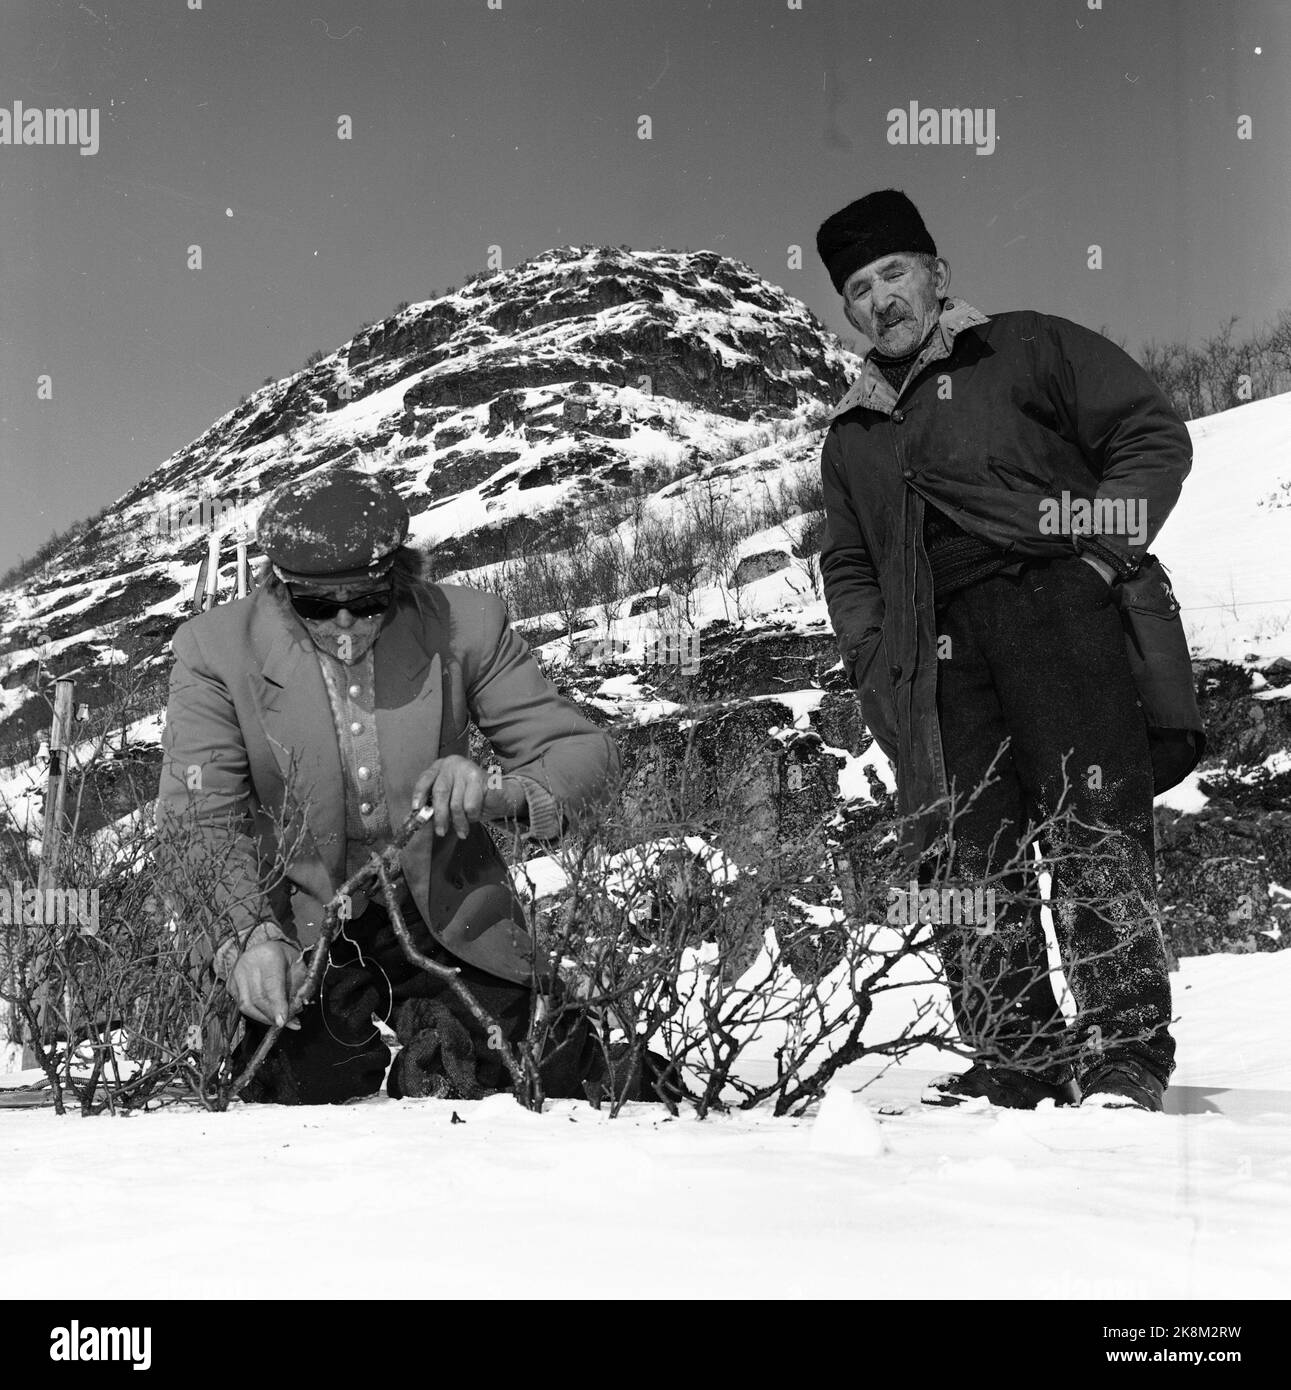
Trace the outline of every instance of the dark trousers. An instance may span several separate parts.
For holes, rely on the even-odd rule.
[[[958,883],[984,881],[998,891],[994,928],[939,926],[937,932],[960,1035],[984,1055],[1036,1064],[1046,1056],[1074,1061],[1076,1077],[1120,1055],[1144,1064],[1165,1083],[1173,1067],[1170,985],[1155,896],[1152,777],[1145,725],[1129,669],[1115,592],[1089,564],[1074,556],[1026,566],[1019,574],[997,574],[950,595],[937,609],[943,656],[938,669],[938,711],[948,780],[958,803],[951,842],[934,869]],[[1051,893],[1056,936],[1077,1014],[1071,1035],[1065,1031],[1048,972],[1035,874],[1025,870],[990,881],[1017,854],[1025,828],[1059,814],[1060,822],[1040,846],[1053,871]],[[1047,1072],[1050,1080],[1068,1080],[1072,1069],[1059,1061]],[[990,786],[980,787],[1002,746]]]
[[[460,967],[460,977],[497,1028],[484,1029],[446,981],[407,961],[383,905],[374,902],[333,941],[317,997],[300,1013],[300,1030],[283,1030],[257,1076],[241,1093],[244,1100],[289,1104],[325,1104],[375,1094],[380,1088],[392,1054],[371,1019],[374,1014],[394,1026],[406,1053],[391,1071],[391,1094],[433,1095],[419,1070],[415,1084],[396,1085],[396,1072],[415,1055],[420,1066],[459,1083],[444,1093],[466,1096],[511,1088],[512,1083],[497,1044],[522,1042],[530,1025],[530,987],[502,980],[456,959],[433,939],[411,903],[402,912],[417,949],[435,961]],[[545,1095],[552,1097],[584,1097],[583,1080],[603,1072],[600,1049],[584,1017],[573,1014],[568,1026],[556,1029],[540,1068]],[[250,1020],[234,1061],[240,1071],[265,1035],[265,1027]]]

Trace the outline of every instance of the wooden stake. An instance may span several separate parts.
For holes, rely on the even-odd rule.
[[[45,891],[55,885],[59,855],[61,851],[66,785],[66,763],[72,717],[74,683],[69,679],[58,679],[55,684],[55,698],[49,745],[49,766],[44,802],[40,863],[37,884],[42,905],[49,900]],[[23,1069],[39,1064],[29,1039],[24,1041]],[[19,955],[25,959],[25,933],[19,933]],[[42,1002],[37,1005],[36,1013],[42,1024],[45,1010]]]
[[[219,562],[220,552],[220,536],[213,529],[208,538],[208,554],[206,580],[206,590],[202,603],[203,612],[212,608],[218,603]]]
[[[55,697],[50,739],[50,761],[44,811],[39,885],[42,889],[51,886],[57,870],[57,859],[61,848],[62,824],[66,785],[66,761],[72,718],[74,683],[69,679],[57,679],[55,686]]]
[[[208,551],[201,560],[190,600],[190,607],[195,615],[201,613],[203,609],[207,585],[207,577],[210,559]]]

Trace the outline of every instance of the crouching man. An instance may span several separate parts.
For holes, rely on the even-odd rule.
[[[330,950],[317,999],[290,1017],[330,897],[386,845],[412,809],[429,804],[435,815],[401,852],[400,910],[419,951],[454,968],[510,1044],[522,1039],[528,1026],[533,976],[530,939],[504,865],[484,822],[516,823],[533,839],[554,840],[574,811],[601,796],[620,765],[616,747],[546,680],[494,595],[420,579],[420,556],[406,545],[409,511],[391,487],[372,475],[342,468],[286,484],[267,501],[256,536],[273,574],[252,597],[209,610],[176,631],[158,806],[159,828],[174,837],[181,822],[196,826],[200,850],[219,866],[214,907],[230,929],[212,964],[248,1022],[239,1060],[244,1065],[271,1023],[286,1023],[264,1066],[242,1094],[246,1100],[317,1104],[369,1095],[380,1089],[391,1055],[372,1019],[390,1020],[404,1045],[387,1082],[390,1095],[476,1095],[510,1086],[498,1049],[499,1033],[477,1023],[449,986],[406,960],[378,888],[355,897]],[[582,1083],[600,1071],[600,1049],[581,1022],[543,1060],[546,1095],[583,1095]],[[468,721],[489,739],[499,762],[493,776],[466,756]]]

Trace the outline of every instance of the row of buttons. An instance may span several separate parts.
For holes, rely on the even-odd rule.
[[[359,698],[363,692],[360,684],[351,684],[348,688],[348,693],[351,698]],[[359,808],[361,813],[365,815],[371,814],[373,810],[373,803],[366,801],[362,801]],[[370,770],[364,766],[357,769],[357,774],[360,780],[368,780],[370,776]],[[350,723],[350,733],[357,734],[363,732],[363,725],[357,721]]]

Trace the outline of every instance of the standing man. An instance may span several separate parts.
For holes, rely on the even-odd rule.
[[[1146,551],[1174,506],[1192,459],[1188,430],[1150,377],[1106,338],[1064,319],[1028,310],[988,315],[949,295],[950,271],[911,200],[890,188],[856,200],[821,224],[816,245],[849,319],[873,344],[861,374],[834,412],[821,459],[828,528],[822,556],[824,591],[846,671],[859,693],[865,721],[897,772],[899,805],[922,876],[990,883],[1010,900],[989,924],[936,930],[958,1030],[977,1058],[966,1073],[935,1085],[929,1103],[952,1104],[973,1096],[1024,1109],[1047,1099],[1160,1110],[1174,1060],[1167,962],[1155,902],[1152,752],[1121,619],[1122,588],[1155,563]],[[1033,873],[1020,871],[1030,828],[1050,820],[1055,924],[1078,1019],[1067,1031],[1051,985]],[[1196,760],[1199,740],[1184,740],[1184,760],[1164,781],[1177,781]],[[1178,623],[1167,586],[1158,617]],[[1174,704],[1196,709],[1190,679]]]
[[[286,1027],[243,1099],[307,1104],[341,1101],[377,1091],[391,1057],[372,1016],[392,1022],[404,1046],[389,1077],[390,1094],[475,1096],[510,1085],[496,1045],[445,984],[406,961],[380,896],[354,902],[332,947],[317,998],[295,1019],[288,1006],[306,973],[302,957],[318,939],[326,904],[340,886],[383,848],[414,807],[432,805],[435,817],[401,852],[400,906],[418,949],[459,973],[509,1043],[519,1042],[528,1028],[533,970],[524,916],[484,821],[519,824],[532,839],[553,840],[576,809],[604,795],[620,761],[615,745],[544,677],[495,595],[421,579],[421,557],[405,544],[410,516],[398,494],[378,477],[340,467],[285,484],[267,501],[256,535],[273,575],[252,597],[205,612],[177,629],[157,816],[162,833],[187,835],[180,850],[216,867],[213,909],[228,935],[213,964],[248,1022],[242,1060],[248,1060],[268,1024]],[[542,1063],[546,1094],[581,1096],[583,1080],[599,1080],[599,1052],[583,1021]],[[499,764],[493,777],[468,756],[467,730],[472,721],[490,741]]]

